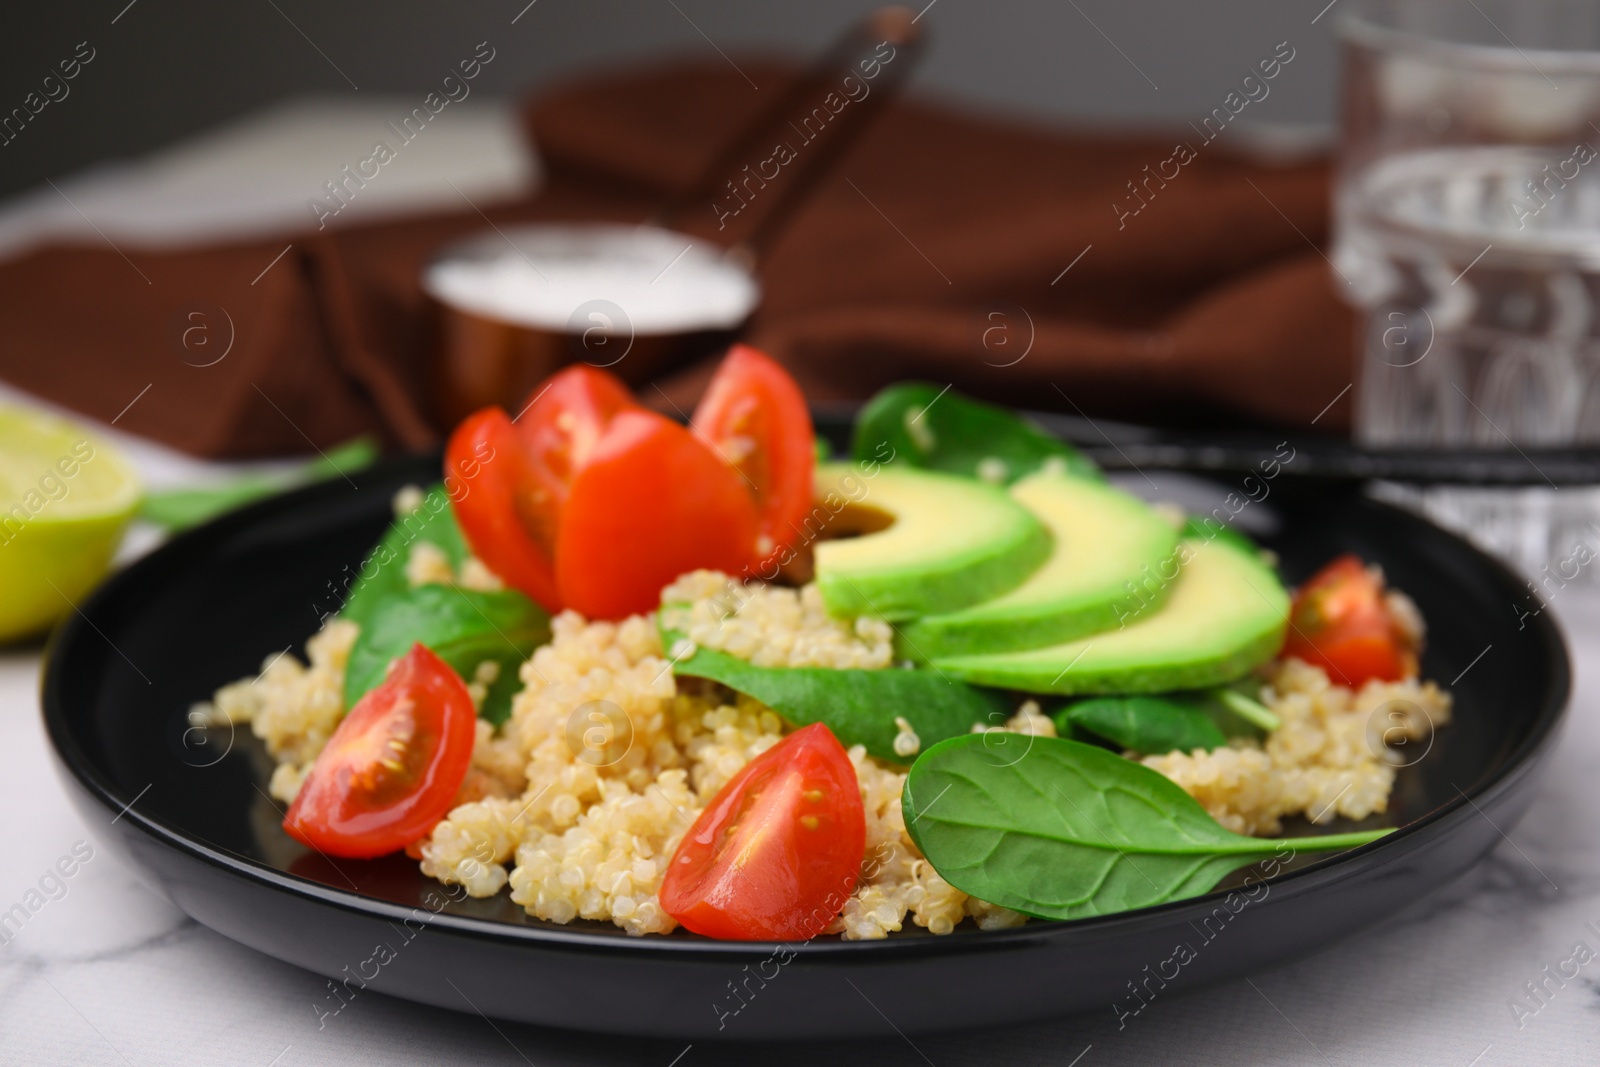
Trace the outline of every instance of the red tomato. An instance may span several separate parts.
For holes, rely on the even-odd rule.
[[[618,412],[640,407],[626,385],[612,374],[578,363],[554,375],[536,391],[514,421],[528,457],[533,478],[532,498],[524,516],[536,524],[531,531],[536,541],[552,550],[557,535],[557,518],[569,492],[572,479],[589,458],[611,420]]]
[[[328,855],[351,858],[371,858],[397,851],[428,832],[449,810],[468,771],[475,740],[476,712],[465,684],[448,665],[420,643],[396,662],[385,681],[362,697],[342,721],[318,757],[287,813],[283,826],[292,837]]]
[[[1370,679],[1392,681],[1417,674],[1417,649],[1386,603],[1383,579],[1354,555],[1344,555],[1333,560],[1297,591],[1290,613],[1290,629],[1283,653],[1323,668],[1334,683],[1357,688]]]
[[[814,434],[809,412],[800,389],[789,374],[771,358],[747,345],[733,345],[696,409],[691,424],[739,471],[759,510],[760,527],[750,564],[752,570],[766,569],[800,534],[804,517],[813,506]]]
[[[758,525],[755,508],[738,475],[691,432],[659,414],[640,409],[618,412],[575,478],[559,520],[555,556],[557,585],[562,603],[591,618],[615,619],[657,608],[661,589],[685,572],[701,568],[738,572],[747,563]]]
[[[865,852],[865,822],[858,781],[846,751],[823,724],[803,727],[749,763],[717,793],[676,848],[658,896],[664,909],[691,931],[723,940],[794,940],[815,937],[833,919],[855,887]]]
[[[541,544],[530,531],[553,527],[553,518],[540,515],[535,505],[537,480],[521,440],[506,413],[496,406],[473,413],[456,428],[445,449],[445,486],[464,537],[474,554],[508,585],[524,593],[553,613],[561,609],[551,556],[551,543]]]

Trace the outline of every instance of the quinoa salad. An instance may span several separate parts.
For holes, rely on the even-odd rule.
[[[729,940],[880,939],[917,927],[936,935],[1106,914],[1210,891],[1228,872],[1270,856],[1286,840],[1302,852],[1355,848],[1378,838],[1404,752],[1450,722],[1450,694],[1418,674],[1425,625],[1416,607],[1363,560],[1341,556],[1291,592],[1266,554],[1230,527],[1227,510],[1195,517],[1112,488],[1082,456],[1007,411],[915,384],[891,387],[862,410],[851,455],[832,462],[816,447],[803,399],[777,363],[742,345],[730,354],[687,429],[639,408],[619,381],[586,366],[562,371],[515,423],[497,408],[469,418],[450,440],[442,484],[409,488],[394,498],[395,522],[299,657],[279,653],[190,712],[196,725],[247,724],[276,763],[267,791],[288,807],[287,834],[326,855],[361,859],[405,851],[426,876],[480,898],[505,893],[536,920],[610,922],[633,936],[687,931]],[[1119,880],[1117,864],[1200,854],[1230,858],[1208,878]],[[1136,797],[1159,821],[1128,813],[1117,798]],[[1326,834],[1335,819],[1364,827]]]

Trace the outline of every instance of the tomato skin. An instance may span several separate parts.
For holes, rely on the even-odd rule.
[[[1417,652],[1385,601],[1385,590],[1381,579],[1354,555],[1347,554],[1334,559],[1297,591],[1291,608],[1289,633],[1282,653],[1323,668],[1332,682],[1357,689],[1368,680],[1395,681],[1417,674]]]
[[[736,573],[747,563],[757,527],[756,510],[738,475],[691,432],[659,414],[641,409],[618,412],[574,480],[559,520],[555,554],[557,586],[562,603],[592,619],[615,619],[656,609],[662,588],[684,573],[702,567]]]
[[[541,545],[530,532],[544,520],[528,514],[536,494],[536,479],[521,439],[507,414],[496,406],[480,410],[463,421],[452,434],[445,451],[446,486],[458,524],[472,552],[508,585],[527,595],[553,614],[562,608],[549,547]]]
[[[289,809],[282,826],[291,837],[327,855],[348,858],[372,858],[398,851],[427,833],[449,811],[469,769],[476,735],[476,712],[466,686],[453,670],[420,642],[396,662],[385,681],[362,697],[343,719],[314,764]]]
[[[575,364],[555,374],[536,390],[514,422],[525,449],[531,474],[532,492],[523,517],[532,524],[531,533],[547,552],[552,552],[557,534],[558,518],[576,473],[585,465],[613,417],[621,411],[641,408],[627,386],[616,376],[585,364]]]
[[[755,348],[741,344],[732,346],[696,409],[691,423],[742,476],[756,503],[760,516],[760,528],[748,569],[770,579],[776,572],[774,563],[800,535],[804,518],[813,505],[814,431],[808,407],[797,384],[781,365]]]
[[[1386,633],[1325,638],[1315,646],[1315,659],[1307,661],[1323,667],[1333,680],[1357,689],[1368,680],[1397,681],[1415,673],[1415,668],[1409,665],[1406,655]]]
[[[718,792],[677,846],[658,894],[662,907],[690,931],[722,940],[804,940],[818,935],[838,913],[856,885],[865,851],[865,820],[857,777],[845,749],[824,725],[817,723],[798,730],[749,763]]]

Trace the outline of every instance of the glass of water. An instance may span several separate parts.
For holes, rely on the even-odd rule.
[[[1343,94],[1334,262],[1345,294],[1361,311],[1355,437],[1375,447],[1536,449],[1600,444],[1600,3],[1587,0],[1374,0],[1346,11],[1342,25]],[[1462,526],[1533,573],[1564,555],[1576,530],[1600,545],[1600,495],[1586,487],[1560,489],[1540,483],[1536,462],[1530,458],[1532,491],[1388,486],[1382,491]]]

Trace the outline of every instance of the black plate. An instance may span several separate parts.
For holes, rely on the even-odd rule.
[[[1419,603],[1432,628],[1423,673],[1455,686],[1456,716],[1427,752],[1400,773],[1385,822],[1403,827],[1374,845],[1292,869],[1242,895],[1206,897],[1098,919],[936,937],[917,931],[866,944],[827,939],[792,948],[756,943],[718,943],[687,934],[630,939],[608,924],[553,925],[528,918],[506,898],[456,901],[403,858],[330,864],[288,840],[264,791],[271,764],[249,733],[207,740],[187,730],[186,710],[218,686],[258,670],[265,655],[301,644],[385,526],[395,489],[437,476],[437,458],[391,462],[358,475],[359,491],[337,480],[254,506],[188,533],[111,579],[56,633],[44,673],[46,724],[70,793],[87,821],[184,912],[233,940],[332,978],[323,1007],[330,1012],[364,987],[417,1001],[540,1024],[643,1035],[750,1039],[863,1035],[976,1026],[1084,1011],[1133,1012],[1146,1000],[1306,954],[1389,916],[1470,868],[1526,810],[1568,698],[1569,670],[1563,642],[1548,614],[1527,615],[1527,591],[1511,573],[1459,539],[1415,517],[1353,494],[1305,493],[1285,473],[1269,502],[1251,506],[1277,530],[1263,537],[1293,582],[1341,550],[1373,559]]]

